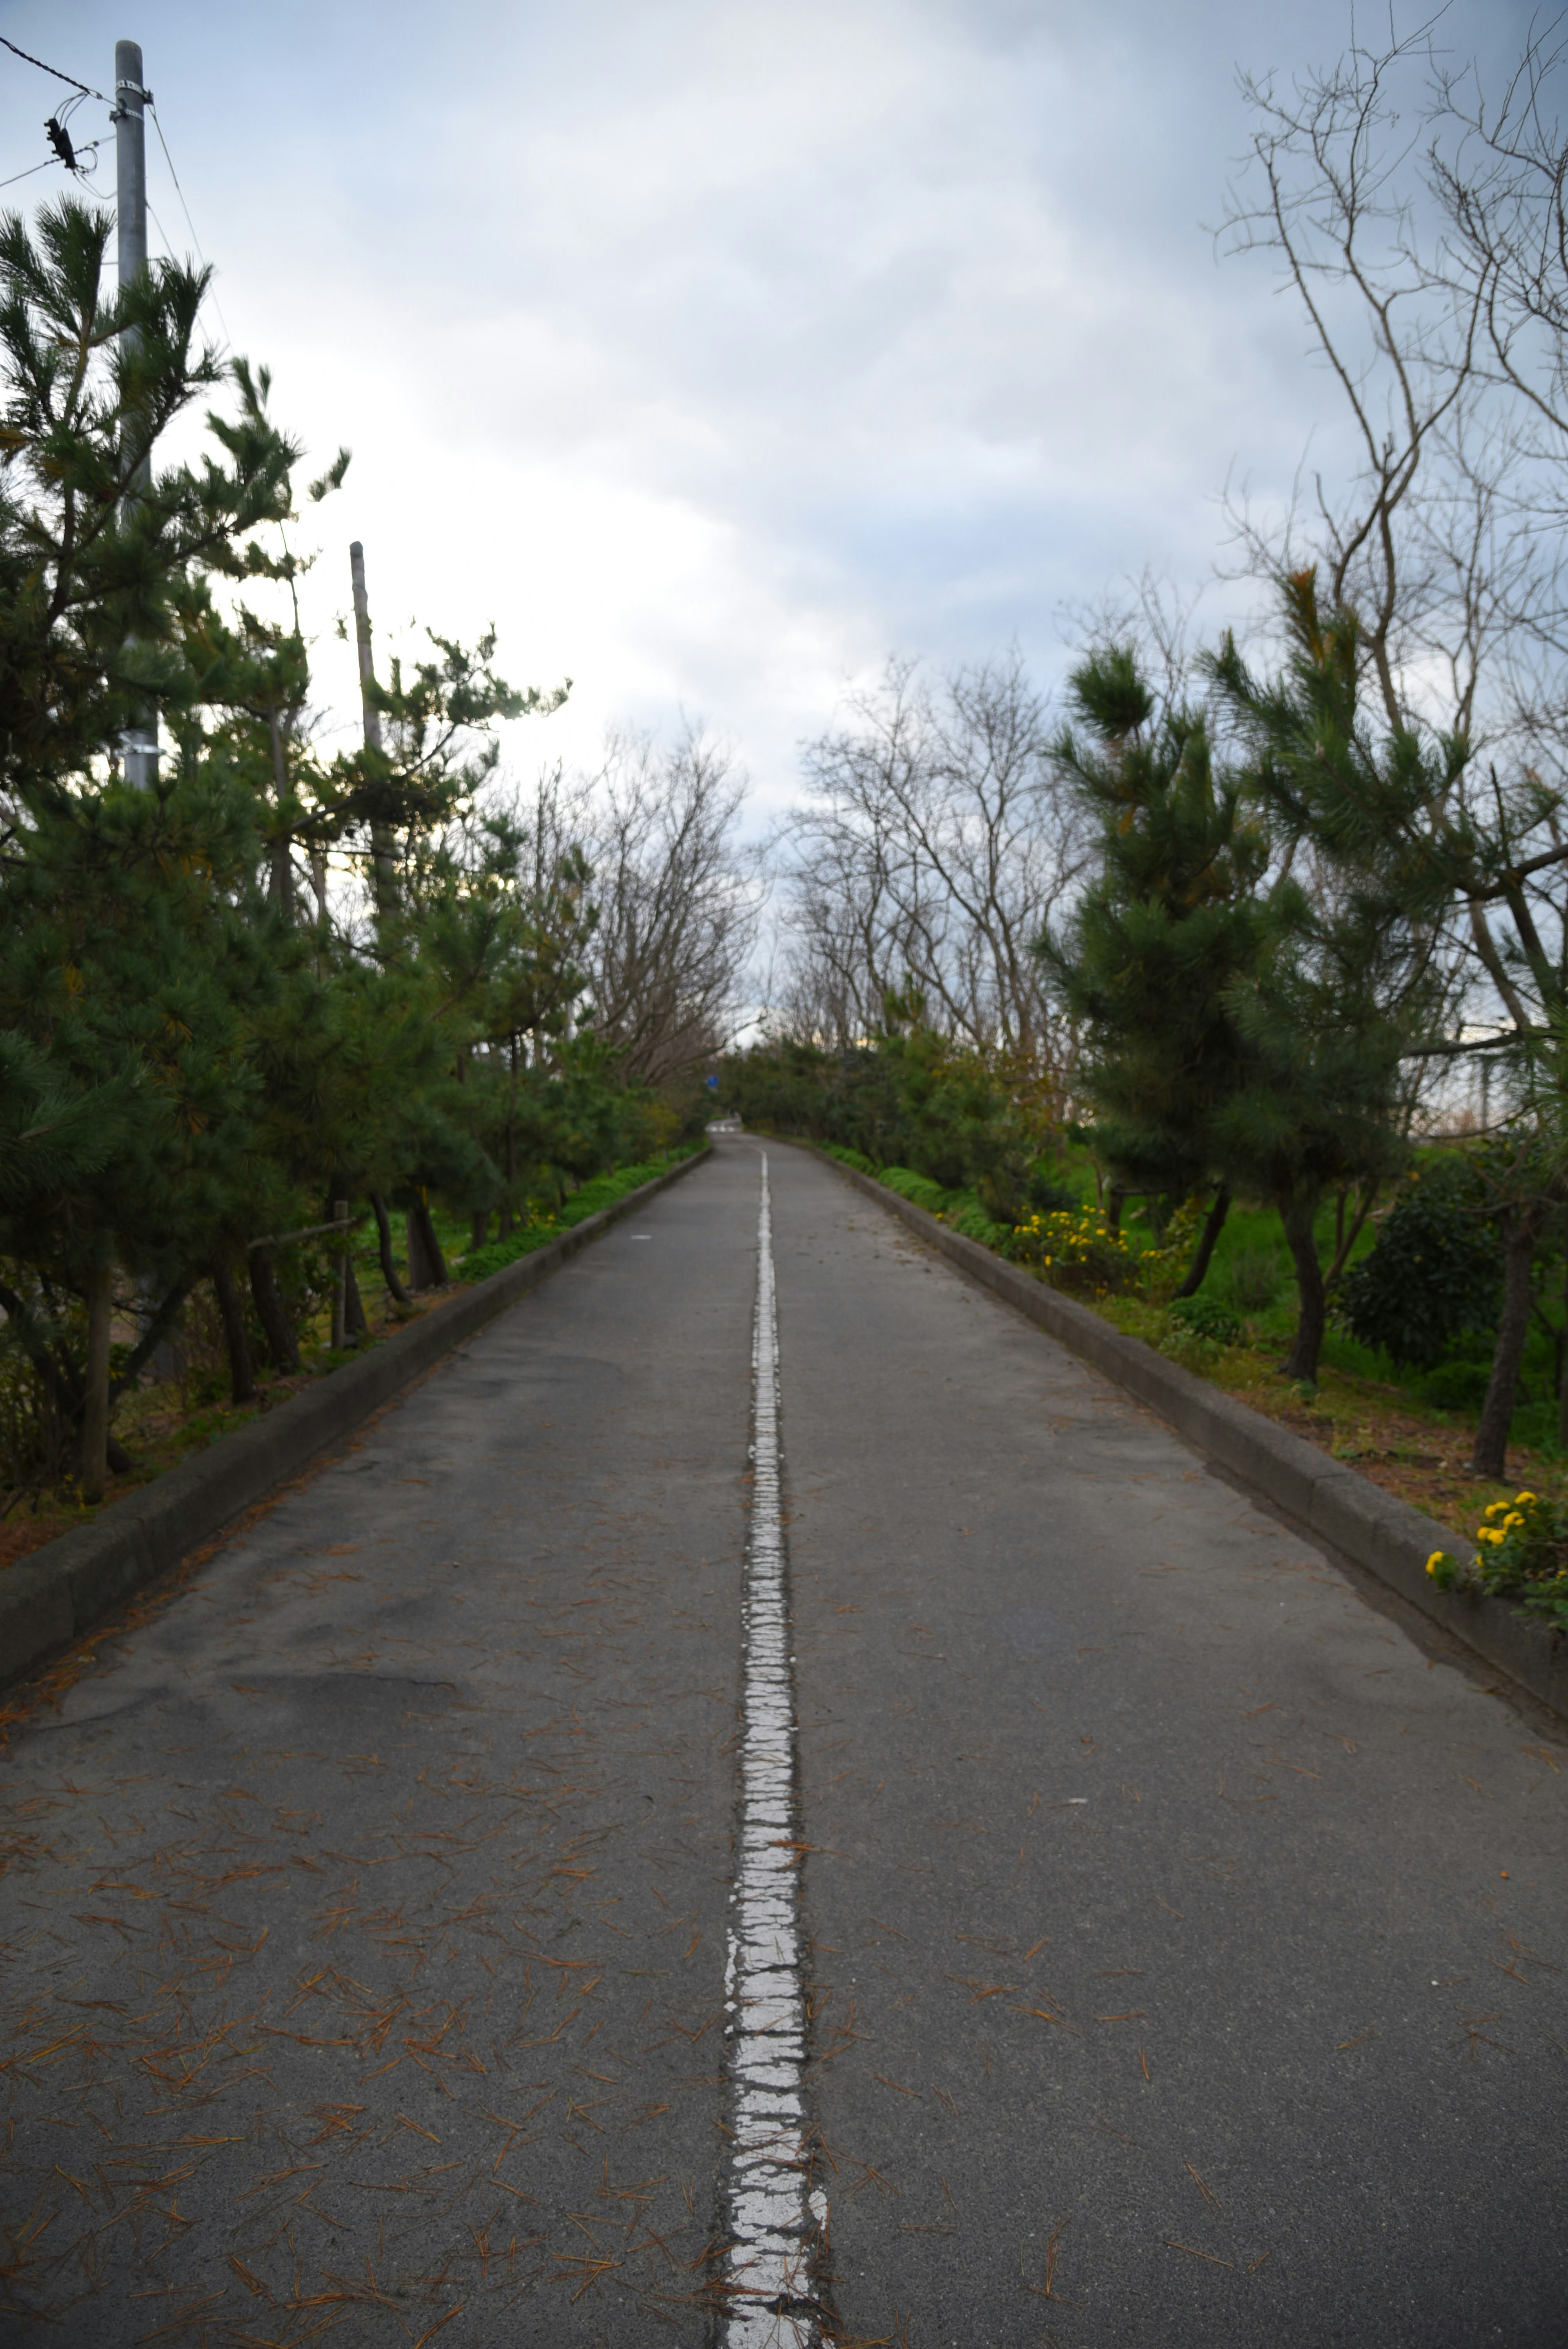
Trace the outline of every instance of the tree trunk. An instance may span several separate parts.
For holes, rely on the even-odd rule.
[[[1471,1473],[1501,1481],[1506,1476],[1508,1436],[1516,1399],[1531,1309],[1531,1280],[1538,1218],[1531,1209],[1512,1213],[1505,1226],[1503,1302],[1490,1378],[1470,1460]]]
[[[1186,1298],[1197,1294],[1202,1285],[1232,1203],[1228,1188],[1221,1185],[1205,1223],[1192,1263],[1181,1285],[1175,1292],[1176,1298]]]
[[[511,1237],[513,1228],[513,1200],[517,1172],[516,1157],[515,1112],[517,1088],[518,1046],[515,1035],[511,1040],[511,1082],[509,1095],[505,1140],[505,1164],[506,1189],[498,1221],[498,1237],[503,1240]]]
[[[1326,1318],[1326,1292],[1314,1230],[1317,1195],[1315,1191],[1305,1199],[1294,1199],[1280,1211],[1295,1268],[1298,1291],[1299,1319],[1291,1350],[1282,1369],[1284,1377],[1315,1385]]]
[[[426,1198],[420,1194],[407,1216],[410,1286],[416,1289],[446,1284],[449,1277]]]
[[[407,1306],[412,1301],[397,1272],[393,1250],[390,1223],[385,1201],[379,1191],[372,1189],[369,1195],[377,1224],[381,1271],[388,1292],[397,1304]]]
[[[182,1273],[148,1321],[129,1357],[110,1382],[110,1410],[120,1395],[137,1382],[142,1368],[166,1350],[179,1353],[181,1362],[173,1376],[184,1379],[183,1348],[175,1346],[179,1313],[199,1274]],[[111,1443],[110,1467],[115,1467]]]
[[[1556,1350],[1559,1377],[1560,1443],[1568,1449],[1568,1343],[1559,1341]],[[1564,1338],[1568,1340],[1568,1216],[1564,1217]]]
[[[297,1374],[300,1361],[297,1341],[275,1281],[271,1248],[254,1248],[249,1251],[249,1274],[252,1295],[274,1367],[282,1376]]]
[[[346,1338],[346,1293],[348,1267],[346,1233],[335,1235],[334,1245],[330,1344],[332,1351],[342,1350]],[[346,1222],[348,1215],[348,1202],[335,1198],[331,1205],[330,1220],[337,1225]]]
[[[219,1258],[212,1267],[211,1280],[223,1327],[230,1364],[232,1401],[237,1405],[253,1399],[255,1392],[252,1360],[242,1306],[228,1261]]]
[[[368,1336],[368,1325],[353,1264],[349,1258],[344,1262],[344,1318],[346,1337],[351,1340],[362,1339]]]
[[[1363,1185],[1357,1213],[1347,1231],[1345,1226],[1345,1195],[1341,1193],[1336,1214],[1336,1242],[1334,1258],[1326,1276],[1326,1287],[1332,1291],[1344,1270],[1362,1229],[1378,1196],[1381,1185],[1378,1181]]]
[[[103,1500],[108,1467],[108,1399],[112,1284],[112,1268],[107,1265],[95,1266],[88,1277],[86,1383],[81,1428],[81,1488],[84,1501],[94,1505]]]
[[[269,726],[280,832],[272,850],[270,894],[285,921],[292,926],[294,915],[292,841],[283,827],[289,795],[286,764],[278,710],[269,712]]]
[[[488,1210],[473,1210],[470,1246],[475,1250],[482,1248],[487,1244],[489,1218]]]
[[[1119,1230],[1123,1206],[1127,1194],[1123,1187],[1113,1183],[1109,1189],[1109,1199],[1105,1211],[1105,1218],[1109,1228],[1113,1231]]]

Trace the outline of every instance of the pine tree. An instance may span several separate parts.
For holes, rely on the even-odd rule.
[[[1253,1068],[1221,1122],[1222,1140],[1235,1175],[1278,1205],[1295,1268],[1301,1312],[1286,1374],[1315,1381],[1326,1315],[1326,1288],[1314,1233],[1317,1208],[1329,1186],[1360,1185],[1364,1201],[1403,1164],[1401,1056],[1429,1030],[1443,995],[1436,946],[1458,859],[1468,853],[1459,819],[1443,816],[1469,752],[1464,740],[1369,726],[1360,708],[1360,635],[1353,614],[1319,612],[1315,574],[1305,571],[1281,584],[1288,660],[1274,680],[1255,678],[1229,636],[1206,667],[1220,698],[1248,745],[1244,786],[1280,851],[1281,873],[1268,891],[1274,948],[1233,1003]],[[1313,888],[1293,876],[1305,865]]]
[[[1054,756],[1100,826],[1100,868],[1061,934],[1043,937],[1038,949],[1081,1033],[1077,1082],[1095,1108],[1094,1145],[1121,1187],[1185,1195],[1215,1185],[1215,1201],[1181,1295],[1200,1287],[1230,1204],[1233,1172],[1225,1120],[1237,1094],[1252,1081],[1252,1049],[1236,1008],[1236,990],[1252,983],[1273,949],[1273,928],[1259,888],[1269,860],[1268,835],[1234,778],[1217,771],[1203,719],[1181,707],[1160,713],[1130,648],[1112,647],[1078,666],[1068,685],[1078,727],[1057,739]]]

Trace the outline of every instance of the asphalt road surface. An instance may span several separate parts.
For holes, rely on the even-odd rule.
[[[1563,1865],[1568,1743],[1429,1648],[1140,1411],[803,1153],[769,1146],[797,1762],[796,1811],[776,1844],[797,1871],[809,2231],[778,2340],[962,2349],[1568,2344],[1568,1882]],[[742,1137],[577,1258],[94,1652],[72,1685],[21,1694],[5,1746],[0,2340],[128,2344],[721,2344],[757,2338],[735,2297],[734,1926],[739,1865],[760,1152]]]

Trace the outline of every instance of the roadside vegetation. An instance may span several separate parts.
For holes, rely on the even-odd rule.
[[[108,1484],[102,1503],[89,1503],[72,1478],[38,1485],[0,1521],[0,1568],[18,1562],[48,1540],[94,1519],[100,1509],[304,1389],[477,1282],[537,1249],[693,1155],[704,1144],[689,1140],[650,1158],[590,1177],[556,1211],[540,1211],[507,1238],[476,1249],[460,1222],[437,1207],[431,1219],[451,1269],[449,1281],[398,1309],[389,1299],[369,1306],[366,1328],[349,1344],[334,1344],[330,1305],[324,1303],[300,1325],[297,1367],[289,1374],[259,1365],[248,1399],[234,1402],[227,1334],[211,1289],[194,1289],[182,1317],[178,1367],[173,1377],[145,1376],[126,1394],[116,1425],[131,1465]],[[349,1261],[365,1298],[374,1299],[379,1270],[377,1242],[360,1234],[350,1246]],[[324,1299],[330,1296],[334,1267],[324,1251],[315,1285]]]
[[[1230,571],[1255,591],[1250,632],[1196,630],[1192,606],[1151,578],[1078,617],[1077,654],[1059,699],[1047,701],[1015,656],[934,678],[899,663],[806,756],[811,792],[783,834],[785,976],[766,1040],[725,1064],[725,1098],[750,1121],[856,1155],[896,1188],[1455,1524],[1470,1526],[1511,1470],[1561,1495],[1568,1460],[1568,733],[1561,534],[1568,513],[1568,159],[1555,99],[1568,56],[1548,33],[1495,93],[1420,34],[1380,49],[1362,47],[1290,88],[1245,84],[1255,135],[1227,208],[1232,254],[1265,264],[1306,326],[1351,459],[1289,512],[1233,507]]]
[[[71,199],[0,224],[0,1540],[102,1499],[354,1349],[459,1278],[510,1260],[701,1134],[699,1070],[715,1048],[755,912],[749,876],[733,842],[742,781],[702,736],[613,742],[598,775],[521,787],[500,770],[499,729],[549,718],[569,688],[509,683],[493,634],[468,646],[433,627],[400,657],[378,652],[364,621],[364,744],[327,737],[295,597],[311,519],[344,479],[346,450],[305,486],[301,449],[273,419],[267,371],[213,355],[201,330],[207,274],[161,261],[111,299],[110,214]]]
[[[1203,1247],[1211,1204],[1204,1196],[1123,1199],[1112,1223],[1111,1178],[1091,1128],[1048,1128],[1037,1153],[1000,1083],[994,1089],[985,1155],[1009,1127],[1018,1143],[1016,1221],[990,1213],[955,1134],[939,1163],[954,1183],[830,1137],[833,1130],[868,1131],[849,1105],[864,1091],[885,1105],[888,1073],[875,1050],[842,1056],[813,1102],[805,1073],[832,1057],[791,1045],[733,1056],[723,1064],[723,1099],[756,1129],[806,1139],[1097,1311],[1121,1330],[1258,1409],[1451,1528],[1472,1536],[1486,1506],[1515,1488],[1471,1466],[1480,1413],[1490,1381],[1501,1286],[1501,1247],[1495,1228],[1479,1213],[1460,1226],[1467,1249],[1431,1247],[1431,1224],[1452,1212],[1443,1198],[1468,1154],[1447,1146],[1412,1145],[1408,1172],[1346,1241],[1357,1204],[1348,1190],[1321,1203],[1313,1240],[1326,1270],[1343,1254],[1345,1269],[1332,1291],[1315,1381],[1295,1380],[1284,1372],[1299,1315],[1295,1261],[1277,1210],[1263,1203],[1233,1204],[1207,1255],[1201,1287],[1188,1286]],[[1568,1504],[1568,1455],[1560,1435],[1565,1258],[1543,1249],[1509,1438],[1509,1474]],[[932,1164],[932,1158],[905,1127],[901,1155]]]
[[[1281,89],[1248,86],[1255,137],[1227,210],[1236,263],[1261,259],[1304,318],[1352,456],[1291,511],[1232,511],[1232,570],[1252,585],[1252,626],[1208,632],[1157,582],[1081,615],[1066,686],[1048,698],[1016,652],[937,675],[895,660],[802,755],[807,791],[772,843],[780,931],[760,1043],[724,1055],[719,1102],[758,1127],[817,1141],[1456,1524],[1513,1470],[1560,1495],[1568,1464],[1568,169],[1553,99],[1568,55],[1534,41],[1497,98],[1418,35]],[[309,518],[343,481],[346,450],[305,485],[264,373],[204,346],[201,273],[158,263],[126,296],[104,298],[105,219],[72,202],[0,222],[0,1517],[98,1503],[185,1426],[306,1374],[465,1274],[499,1266],[631,1171],[695,1140],[758,920],[760,866],[735,845],[742,781],[704,737],[614,742],[597,776],[504,779],[500,730],[548,719],[570,687],[509,683],[493,635],[468,646],[433,628],[399,657],[380,656],[363,616],[364,746],[328,741],[294,597]],[[173,425],[208,416],[202,452],[168,460]]]

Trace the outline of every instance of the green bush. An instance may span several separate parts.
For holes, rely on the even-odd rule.
[[[932,1215],[940,1215],[950,1195],[944,1187],[932,1179],[904,1167],[895,1165],[881,1168],[877,1177],[885,1186]]]
[[[1243,1324],[1218,1299],[1200,1293],[1189,1298],[1173,1299],[1167,1309],[1169,1318],[1191,1331],[1221,1347],[1239,1344],[1245,1335]]]
[[[1249,1248],[1238,1251],[1229,1266],[1222,1283],[1233,1307],[1242,1314],[1262,1313],[1275,1302],[1286,1282],[1286,1268],[1278,1252],[1264,1248]]]
[[[1367,1346],[1383,1348],[1398,1366],[1433,1370],[1461,1336],[1495,1328],[1501,1296],[1501,1252],[1497,1231],[1488,1223],[1479,1178],[1461,1158],[1452,1157],[1413,1174],[1382,1223],[1372,1252],[1346,1273],[1339,1286],[1337,1312],[1353,1335]]]
[[[1416,1391],[1420,1399],[1436,1409],[1468,1412],[1479,1410],[1485,1398],[1490,1376],[1489,1365],[1479,1362],[1458,1361],[1443,1363],[1421,1380]]]
[[[1071,1186],[1060,1179],[1056,1171],[1043,1163],[1032,1169],[1024,1185],[1024,1194],[1029,1209],[1039,1215],[1075,1212],[1079,1205],[1078,1195]]]
[[[1433,1551],[1426,1570],[1439,1588],[1521,1598],[1523,1612],[1539,1618],[1559,1631],[1568,1631],[1568,1501],[1553,1500],[1522,1490],[1513,1501],[1490,1504],[1476,1536],[1479,1555],[1465,1566],[1445,1551]]]
[[[1138,1263],[1122,1234],[1109,1226],[1101,1211],[1088,1206],[1073,1211],[1030,1215],[1007,1235],[1004,1252],[1055,1286],[1083,1294],[1100,1295],[1123,1288],[1136,1274]]]
[[[904,1167],[944,1191],[974,1191],[987,1217],[1006,1222],[1023,1208],[1026,1179],[1040,1148],[1035,1119],[1026,1113],[1016,1073],[925,1026],[917,995],[886,998],[883,1025],[868,1042],[830,1050],[804,1041],[784,1040],[726,1056],[720,1067],[720,1102],[748,1124],[853,1151],[864,1167]]]

